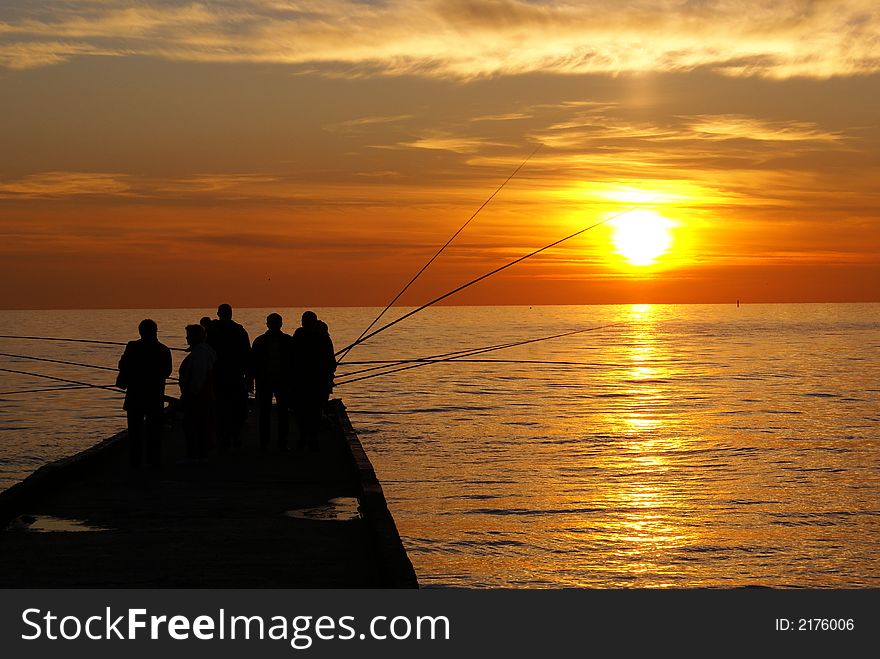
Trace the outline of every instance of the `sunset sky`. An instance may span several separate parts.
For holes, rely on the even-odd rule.
[[[401,301],[415,305],[545,244],[627,209],[632,211],[450,299],[455,304],[662,302],[880,301],[880,4],[875,0],[656,0],[646,1],[404,0],[216,0],[209,2],[92,0],[0,2],[0,267],[2,308],[204,307],[227,301],[236,306],[383,305],[537,146],[538,151]],[[634,264],[621,240],[646,241],[649,256]]]

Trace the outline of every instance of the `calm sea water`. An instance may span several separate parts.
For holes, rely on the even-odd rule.
[[[573,362],[568,364],[512,363],[438,364],[339,387],[335,393],[343,398],[379,475],[409,553],[424,586],[513,587],[691,587],[695,586],[880,587],[880,304],[728,306],[670,305],[551,307],[436,308],[424,312],[353,351],[346,361],[407,358],[526,339],[612,323],[614,327],[483,355],[487,359]],[[89,390],[0,396],[0,487],[7,487],[45,462],[80,450],[124,427],[120,397],[112,392]],[[210,312],[199,310],[1,312],[0,334],[96,338],[123,341],[136,337],[136,323],[145,316],[159,321],[161,338],[169,345],[183,346],[183,326]],[[0,340],[0,351],[115,366],[121,348],[94,345]],[[113,383],[115,373],[2,357],[0,366],[96,383]],[[355,338],[377,309],[323,309],[318,314],[329,323],[338,348]],[[0,372],[0,392],[55,386],[50,381]],[[254,338],[262,329],[267,309],[244,309],[235,313]],[[290,323],[302,311],[285,310]],[[340,366],[341,374],[364,366]]]

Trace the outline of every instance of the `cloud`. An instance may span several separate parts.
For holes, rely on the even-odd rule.
[[[512,121],[523,120],[532,118],[532,114],[527,114],[520,112],[513,112],[511,113],[507,113],[491,115],[484,115],[472,118],[471,122],[496,121]]]
[[[790,171],[803,168],[816,169],[815,153],[821,151],[826,159],[833,154],[856,154],[857,139],[843,131],[828,130],[813,122],[793,120],[767,120],[744,114],[686,115],[670,116],[650,121],[633,121],[621,115],[599,113],[576,113],[571,117],[549,123],[544,127],[533,129],[528,135],[529,139],[553,149],[538,157],[531,168],[546,167],[550,172],[571,169],[600,173],[608,170],[633,176],[643,176],[662,171],[664,175],[700,172],[715,177],[717,171],[753,170],[765,171],[772,167]]]
[[[356,172],[355,175],[357,176],[371,178],[396,178],[401,177],[401,173],[395,170],[377,170],[379,171],[361,172]]]
[[[176,60],[212,62],[266,62],[288,64],[310,71],[338,75],[341,64],[349,75],[400,74],[459,78],[536,72],[617,74],[623,72],[713,70],[726,74],[783,78],[798,76],[823,78],[880,72],[880,57],[876,46],[880,33],[880,10],[875,0],[820,2],[813,0],[648,0],[579,2],[510,0],[389,0],[377,3],[354,0],[215,0],[211,2],[131,2],[119,0],[73,0],[63,3],[40,1],[11,3],[0,10],[0,63],[13,69],[46,66],[84,55],[126,56],[137,55]]]
[[[744,115],[724,114],[722,115],[700,115],[693,117],[689,127],[692,132],[710,139],[731,139],[735,138],[774,142],[815,142],[838,143],[843,138],[840,133],[820,130],[814,123],[798,121],[776,122],[765,121]]]
[[[56,171],[33,174],[16,180],[0,181],[0,198],[44,198],[88,195],[113,196],[131,193],[131,188],[124,175],[108,173],[78,172],[62,172]]]
[[[254,194],[260,193],[265,184],[270,184],[278,181],[279,177],[257,174],[201,174],[157,183],[153,185],[155,193],[160,194],[166,193],[185,195],[208,194],[215,197],[233,196],[238,197],[246,197],[249,193]]]
[[[409,114],[404,115],[384,116],[371,116],[352,119],[332,124],[326,127],[329,130],[350,130],[359,128],[384,124],[396,123],[410,119],[414,116]]]
[[[40,172],[13,179],[0,180],[0,199],[63,199],[73,197],[113,200],[133,200],[138,202],[231,204],[236,203],[256,204],[281,202],[288,208],[373,207],[406,207],[435,201],[436,190],[430,186],[416,185],[407,181],[400,171],[388,169],[353,171],[341,181],[304,180],[301,175],[289,174],[270,175],[259,173],[205,173],[173,178],[151,177],[119,173],[71,172]]]
[[[501,144],[492,142],[482,137],[437,133],[424,136],[408,142],[401,142],[400,146],[420,149],[439,150],[449,151],[457,153],[475,153],[488,146],[505,146]]]

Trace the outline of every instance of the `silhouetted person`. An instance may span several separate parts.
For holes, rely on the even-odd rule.
[[[211,332],[211,327],[214,320],[207,316],[203,316],[199,321],[199,323],[204,329],[206,333],[206,336],[210,336]]]
[[[140,339],[128,342],[118,365],[117,386],[126,390],[123,408],[126,412],[132,467],[139,468],[143,459],[145,442],[147,462],[149,466],[158,466],[160,461],[160,435],[163,416],[165,379],[172,373],[172,361],[170,349],[158,341],[158,326],[152,319],[145,319],[138,324]]]
[[[206,457],[215,435],[215,417],[214,370],[217,359],[215,351],[206,342],[205,331],[201,325],[187,325],[186,330],[186,340],[189,346],[187,356],[179,367],[179,383],[181,391],[181,405],[183,412],[183,426],[187,444],[187,458],[197,459]]]
[[[241,430],[247,415],[248,374],[250,357],[250,343],[247,331],[239,324],[232,320],[232,307],[227,304],[220,304],[217,312],[218,318],[211,322],[207,335],[208,342],[217,354],[217,361],[214,371],[214,380],[217,403],[217,412],[218,432],[223,450],[231,444],[239,446]]]
[[[255,391],[259,415],[259,431],[261,447],[265,449],[270,444],[272,403],[273,395],[277,402],[276,409],[278,428],[278,447],[283,451],[287,450],[289,390],[291,385],[292,337],[282,332],[283,319],[278,313],[272,313],[266,318],[267,331],[254,340],[251,354],[252,372],[255,383]]]
[[[334,386],[334,376],[337,365],[335,358],[335,353],[332,340],[329,334],[329,328],[326,322],[319,319],[316,324],[317,331],[322,338],[322,342],[329,344],[329,353],[330,358],[327,361],[326,378],[325,382],[326,390],[324,393],[324,403],[328,400]],[[328,349],[325,346],[325,351]]]
[[[333,345],[325,324],[322,328],[316,314],[312,311],[303,312],[301,327],[296,330],[293,336],[293,386],[293,405],[300,433],[300,449],[307,444],[313,448],[317,448],[317,442],[323,408],[330,394],[333,374],[336,367]]]

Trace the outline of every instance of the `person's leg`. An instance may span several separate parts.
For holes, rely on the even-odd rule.
[[[271,430],[271,410],[273,389],[268,384],[260,381],[256,383],[256,396],[259,416],[258,421],[260,445],[263,449],[267,448],[270,442]]]
[[[157,467],[161,466],[161,445],[162,439],[161,435],[164,413],[163,409],[161,407],[150,411],[146,416],[145,437],[147,462],[148,466]]]
[[[189,408],[184,411],[183,419],[182,423],[186,442],[186,457],[189,459],[195,459],[198,453],[197,446],[198,436],[197,438],[198,424],[195,415],[195,410]]]
[[[233,410],[236,401],[234,396],[230,389],[229,380],[217,379],[215,391],[216,397],[216,427],[221,451],[227,450],[231,445],[236,414]]]
[[[307,406],[307,422],[306,420],[308,446],[312,450],[317,450],[319,447],[319,435],[321,422],[322,408],[322,403],[320,395],[316,391],[309,392]]]
[[[278,446],[282,451],[286,451],[288,446],[289,421],[288,410],[288,402],[285,387],[277,382],[273,388],[276,400],[276,411],[278,426]]]
[[[128,437],[130,448],[130,464],[133,469],[140,469],[143,460],[144,424],[144,415],[141,410],[133,409],[126,410],[127,419]]]
[[[248,415],[248,390],[246,381],[243,376],[237,383],[237,392],[236,405],[237,413],[233,421],[232,443],[235,448],[241,447],[241,437],[244,425]]]

